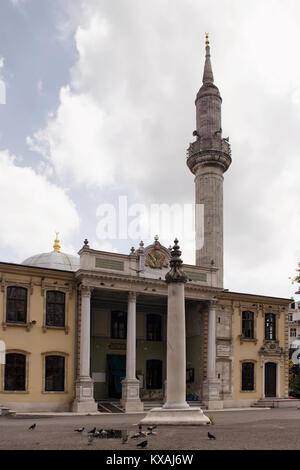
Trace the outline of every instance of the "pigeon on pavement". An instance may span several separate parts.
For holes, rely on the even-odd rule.
[[[137,444],[137,447],[145,448],[147,446],[148,442],[147,440],[143,441],[141,443]]]
[[[94,436],[91,434],[89,434],[88,437],[88,445],[91,445],[94,439]]]
[[[75,431],[79,433],[82,433],[83,432],[85,428],[83,427],[79,428],[78,428],[73,431]]]
[[[208,437],[210,440],[214,440],[217,438],[208,432]]]
[[[32,424],[28,429],[28,430],[32,430],[36,428],[36,423]]]
[[[158,427],[156,426],[158,425],[155,425],[147,427],[147,430],[151,432]]]

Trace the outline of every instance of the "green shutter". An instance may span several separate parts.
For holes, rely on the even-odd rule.
[[[205,273],[193,272],[185,271],[186,274],[190,280],[194,281],[198,281],[207,282],[207,274]]]

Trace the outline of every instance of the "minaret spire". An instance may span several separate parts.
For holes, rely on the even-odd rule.
[[[208,83],[214,83],[214,79],[212,69],[210,57],[210,45],[208,35],[208,33],[206,33],[206,43],[205,41],[206,47],[206,53],[204,70],[203,77],[203,84]]]
[[[203,83],[197,94],[195,103],[196,107],[196,129],[193,133],[197,140],[191,143],[188,150],[187,166],[195,176],[195,203],[204,206],[204,222],[200,214],[196,214],[196,265],[217,268],[217,287],[223,287],[223,175],[231,165],[231,154],[230,145],[227,139],[222,138],[221,113],[222,98],[217,87],[214,82],[210,59],[210,48],[208,34],[206,32],[206,53],[203,77]],[[204,241],[202,235],[204,233]]]

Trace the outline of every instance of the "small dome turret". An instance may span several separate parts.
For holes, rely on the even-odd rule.
[[[61,247],[58,238],[58,233],[57,231],[53,247],[54,249],[52,252],[37,254],[28,258],[21,263],[22,265],[38,267],[52,269],[67,271],[71,271],[76,272],[80,267],[80,258],[71,254],[63,253],[60,250]]]

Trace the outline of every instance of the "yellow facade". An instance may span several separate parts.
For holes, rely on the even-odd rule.
[[[4,391],[4,365],[0,365],[0,403],[16,411],[70,411],[75,397],[75,384],[80,364],[80,296],[77,290],[78,278],[75,273],[57,270],[4,263],[0,263],[0,340],[5,343],[6,352],[26,355],[26,384],[25,391]],[[276,366],[276,398],[288,398],[288,299],[283,299],[245,294],[226,292],[216,289],[216,364],[217,376],[220,380],[220,397],[224,407],[248,406],[265,397],[265,368],[268,361]],[[202,391],[202,381],[206,376],[206,367],[208,355],[207,344],[207,317],[206,302],[201,299],[202,288],[194,280],[186,289],[186,297],[193,295],[193,309],[187,307],[187,326],[193,322],[192,332],[189,327],[187,331],[191,337],[189,341],[189,359],[200,379],[193,385],[195,393],[201,397]],[[27,316],[24,324],[8,323],[6,318],[7,288],[14,286],[27,289]],[[48,355],[65,357],[65,377],[64,392],[45,391],[45,359]],[[65,293],[65,327],[46,327],[46,295],[48,291],[56,291]],[[245,362],[254,364],[254,391],[242,391],[242,364]],[[251,311],[254,315],[254,334],[252,340],[242,336],[242,311]],[[270,341],[265,340],[265,316],[268,312],[276,316],[276,337]],[[102,279],[100,272],[96,282],[98,295],[102,298],[107,288],[107,272]],[[97,319],[102,329],[106,326],[106,336],[110,337],[110,318],[108,314]],[[165,289],[165,282],[157,279],[154,290]],[[137,332],[142,328],[140,312],[137,316]],[[101,357],[103,369],[105,375],[105,357]],[[143,290],[148,281],[140,279]],[[92,344],[93,352],[97,345],[94,338]],[[93,363],[101,358],[92,355]],[[119,278],[124,283],[126,279],[124,275]],[[95,325],[93,319],[92,327],[95,334]],[[201,375],[197,372],[196,368],[201,368]],[[95,393],[100,388],[95,386]],[[117,282],[115,277],[114,288]],[[146,361],[148,356],[144,353]]]
[[[234,399],[237,404],[242,401],[249,403],[260,399],[265,398],[265,364],[269,362],[276,364],[276,396],[282,398],[288,398],[288,319],[287,315],[289,300],[269,297],[257,296],[250,296],[246,294],[236,294],[232,296],[233,318],[233,334],[234,368],[233,373]],[[243,362],[254,362],[254,391],[242,391],[242,366]],[[252,311],[254,314],[254,339],[245,339],[242,335],[242,311]],[[268,342],[265,338],[265,315],[270,312],[276,316],[276,335],[274,340]]]
[[[5,404],[15,410],[33,409],[38,410],[69,410],[74,397],[74,367],[76,295],[74,275],[66,272],[39,268],[30,268],[22,266],[0,263],[0,279],[1,283],[0,298],[0,340],[4,341],[6,353],[16,353],[26,355],[26,391],[4,391],[4,365],[0,365],[0,403]],[[11,286],[27,288],[27,315],[26,324],[6,323],[6,297],[7,289]],[[65,358],[65,377],[64,392],[45,392],[45,359],[46,355],[61,356]],[[46,326],[45,318],[46,292],[55,290],[65,293],[65,327],[52,327]]]

